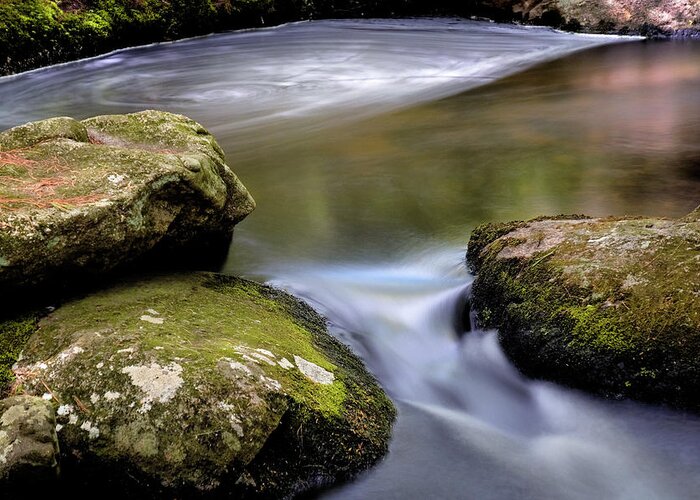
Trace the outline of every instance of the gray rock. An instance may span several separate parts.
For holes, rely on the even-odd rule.
[[[46,485],[56,479],[58,471],[58,456],[59,450],[56,429],[56,422],[52,405],[42,398],[29,396],[14,396],[0,401],[0,490],[7,491],[21,490],[26,493],[38,489],[40,485]]]
[[[386,451],[395,409],[356,357],[326,332],[324,321],[304,304],[279,291],[244,280],[212,274],[197,274],[128,283],[64,305],[41,321],[39,330],[32,336],[16,369],[17,384],[29,393],[42,395],[48,386],[62,404],[56,408],[66,483],[78,483],[81,492],[108,487],[117,492],[132,491],[140,495],[195,496],[206,494],[285,496],[317,484],[345,479],[376,462]]]
[[[234,225],[252,211],[255,205],[248,192],[225,162],[223,152],[214,139],[202,126],[184,116],[158,111],[145,111],[128,115],[100,116],[79,122],[68,118],[57,118],[31,123],[0,133],[0,289],[20,285],[29,286],[75,274],[98,274],[137,259],[154,248],[168,250],[197,242],[230,239]]]

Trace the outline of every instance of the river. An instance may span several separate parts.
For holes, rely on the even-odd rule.
[[[224,271],[272,282],[308,300],[330,319],[332,332],[358,352],[398,406],[399,414],[387,459],[351,483],[317,494],[325,498],[622,499],[700,499],[700,418],[627,401],[606,401],[546,382],[524,379],[502,354],[494,332],[464,332],[460,314],[471,278],[463,264],[468,233],[477,223],[561,213],[683,215],[699,204],[700,185],[700,41],[657,42],[563,34],[551,30],[447,19],[398,21],[326,21],[231,33],[117,52],[106,56],[0,79],[0,129],[52,115],[88,116],[153,108],[182,112],[201,122],[215,134],[233,167],[258,201],[258,209],[237,228]]]

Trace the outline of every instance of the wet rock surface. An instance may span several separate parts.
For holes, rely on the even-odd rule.
[[[82,491],[113,491],[137,495],[234,496],[281,497],[334,481],[346,479],[377,461],[386,451],[395,409],[356,357],[326,332],[324,321],[307,306],[281,291],[239,279],[213,274],[166,276],[122,285],[63,305],[41,321],[15,368],[15,388],[54,401],[62,459],[62,485]]]
[[[655,218],[588,218],[581,216],[536,219],[530,221],[483,225],[474,230],[469,243],[468,262],[477,275],[473,285],[472,304],[483,327],[498,329],[503,348],[523,371],[532,376],[553,380],[613,397],[630,397],[700,411],[700,244],[700,217],[697,210],[679,221]]]
[[[79,122],[69,118],[54,118],[24,125],[0,133],[0,290],[55,283],[61,280],[96,275],[137,260],[155,249],[164,254],[191,245],[221,244],[226,247],[236,223],[253,210],[255,202],[225,162],[224,153],[210,134],[200,125],[184,116],[158,111],[146,111],[127,115],[100,116]]]

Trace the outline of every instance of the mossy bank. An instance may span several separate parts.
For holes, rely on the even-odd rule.
[[[482,225],[473,231],[469,244],[468,262],[477,275],[473,285],[472,303],[482,327],[497,328],[504,350],[526,374],[556,381],[612,397],[628,397],[700,411],[700,217],[697,211],[680,221],[652,218],[619,218],[591,219],[580,216],[536,219],[532,221]]]
[[[324,320],[304,304],[282,292],[244,280],[213,274],[168,276],[121,285],[62,306],[41,321],[14,370],[17,376],[14,391],[37,395],[53,402],[57,412],[63,486],[84,491],[110,491],[140,495],[206,495],[282,497],[314,486],[348,478],[372,464],[385,453],[395,412],[392,405],[358,359],[326,332]]]
[[[186,0],[1,0],[0,5],[0,76],[103,53],[119,48],[176,39],[236,28],[268,26],[283,22],[320,18],[391,17],[428,15],[486,16],[500,21],[546,25],[575,31],[656,35],[684,34],[697,35],[697,26],[700,21],[700,5],[692,0],[595,0],[583,2],[564,0],[529,1],[519,0],[479,0],[467,2],[452,0]]]

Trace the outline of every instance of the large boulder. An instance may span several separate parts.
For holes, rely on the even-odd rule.
[[[505,351],[525,373],[615,397],[623,396],[665,403],[700,412],[700,212],[696,211],[681,220],[651,218],[589,218],[581,217],[542,218],[529,221],[482,225],[473,231],[468,248],[468,261],[477,274],[473,286],[472,304],[483,327],[497,328]]]
[[[45,488],[53,486],[58,474],[58,460],[59,450],[56,432],[56,422],[52,405],[45,399],[23,395],[0,400],[0,491],[11,493],[21,493],[23,497]]]
[[[223,152],[214,139],[201,125],[183,116],[159,111],[146,111],[128,115],[100,116],[79,122],[69,118],[55,118],[26,124],[0,133],[0,290],[13,286],[30,286],[68,276],[99,274],[134,260],[155,248],[165,250],[198,242],[225,242],[230,239],[234,225],[252,211],[255,205],[250,195],[225,162]]]
[[[280,291],[245,280],[213,274],[193,274],[124,284],[64,305],[42,320],[15,368],[17,389],[55,400],[62,457],[62,478],[69,491],[111,491],[117,494],[160,495],[171,497],[214,495],[283,497],[316,485],[348,478],[377,461],[386,451],[395,409],[356,357],[326,332],[324,321],[306,305]]]

